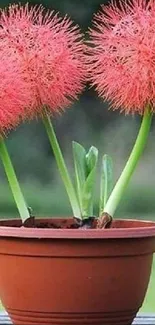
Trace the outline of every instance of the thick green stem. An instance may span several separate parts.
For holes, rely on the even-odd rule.
[[[23,222],[28,218],[30,217],[29,212],[27,207],[22,193],[16,176],[12,163],[10,158],[5,144],[3,139],[0,136],[0,154],[4,167],[12,193],[15,201],[21,218]]]
[[[126,165],[112,192],[108,200],[104,209],[104,212],[108,213],[109,215],[113,216],[120,201],[128,184],[131,177],[134,171],[146,144],[151,124],[152,116],[152,115],[149,109],[146,109],[138,135],[134,146]]]
[[[71,180],[65,163],[63,156],[56,137],[50,118],[46,112],[47,111],[44,112],[43,121],[44,125],[50,142],[52,149],[54,153],[58,168],[62,179],[66,189],[70,202],[73,212],[74,216],[77,217],[81,218],[81,213],[79,203]]]

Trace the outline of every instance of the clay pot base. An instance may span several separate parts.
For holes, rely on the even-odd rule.
[[[78,324],[85,325],[130,325],[132,324],[131,319],[134,320],[135,312],[134,310],[129,312],[120,312],[112,313],[114,312],[106,313],[97,313],[96,315],[93,313],[81,313],[83,314],[77,313],[79,314],[73,313],[63,313],[59,314],[49,313],[48,315],[45,313],[23,312],[17,311],[17,313],[14,311],[9,310],[9,314],[11,317],[14,325],[22,325],[20,324],[27,325],[44,325],[70,325],[80,325]]]

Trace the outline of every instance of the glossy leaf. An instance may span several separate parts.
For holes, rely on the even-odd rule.
[[[73,149],[73,153],[75,170],[76,184],[76,186],[78,197],[81,210],[82,212],[82,195],[83,189],[85,182],[87,174],[86,157],[86,152],[83,146],[76,142],[74,142],[72,143]]]
[[[95,184],[96,170],[98,159],[98,149],[94,147],[91,147],[89,151],[86,155],[87,171],[87,178],[84,185],[82,196],[82,213],[83,217],[89,216],[88,217],[94,216],[93,215],[93,202],[94,188]]]

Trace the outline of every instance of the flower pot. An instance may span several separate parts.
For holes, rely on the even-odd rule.
[[[151,269],[153,254],[155,250],[155,223],[135,220],[114,220],[111,229],[102,230],[92,229],[37,229],[20,227],[20,220],[0,221],[0,297],[14,324],[19,325],[42,324],[85,325],[130,325],[143,302],[148,285]],[[62,219],[55,219],[55,223],[65,221]]]

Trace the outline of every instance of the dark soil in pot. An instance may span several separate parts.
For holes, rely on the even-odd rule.
[[[8,226],[15,227],[35,228],[55,229],[78,229],[82,228],[87,229],[95,229],[97,224],[97,219],[94,218],[96,217],[91,217],[83,220],[75,218],[58,219],[58,218],[45,219],[41,219],[33,217],[29,217],[23,224],[21,220],[17,219],[11,220],[0,220],[0,226],[10,227]]]
[[[151,222],[128,220],[114,220],[111,229],[101,230],[94,229],[28,228],[22,227],[20,220],[3,221],[0,224],[0,296],[5,307],[12,319],[14,324],[21,325],[43,324],[58,325],[56,324],[71,325],[130,325],[143,302],[148,285],[151,269],[153,253],[155,249],[155,223]],[[74,219],[52,219],[53,224],[71,224]],[[36,221],[40,223],[51,222],[51,219],[44,219]]]

